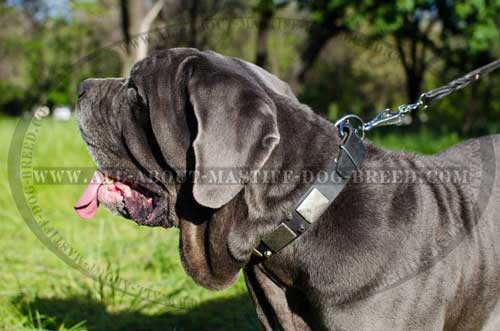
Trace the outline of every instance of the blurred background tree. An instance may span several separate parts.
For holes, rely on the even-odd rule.
[[[0,90],[0,112],[7,115],[20,115],[38,105],[73,105],[77,83],[87,77],[126,76],[133,63],[155,50],[173,47],[193,47],[218,51],[227,55],[240,57],[260,65],[290,83],[300,100],[332,120],[345,113],[354,112],[366,118],[386,107],[394,107],[401,103],[415,101],[422,92],[446,82],[500,56],[500,1],[458,1],[438,0],[370,1],[317,0],[309,1],[287,0],[70,0],[1,0],[0,5]],[[500,131],[500,78],[495,75],[442,101],[430,110],[413,115],[413,123],[425,122],[429,129],[436,132],[451,131],[466,136]]]

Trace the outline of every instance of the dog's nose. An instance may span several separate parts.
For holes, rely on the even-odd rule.
[[[78,91],[78,96],[79,98],[85,94],[86,92],[90,87],[91,83],[91,79],[87,79],[83,81],[79,84]]]

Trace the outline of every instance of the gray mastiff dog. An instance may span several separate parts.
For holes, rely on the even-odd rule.
[[[254,181],[248,172],[232,170],[250,169],[262,174],[266,169],[304,171],[314,176],[325,170],[338,153],[340,138],[333,125],[298,102],[288,85],[259,67],[238,59],[187,48],[178,48],[156,53],[134,65],[129,78],[89,79],[79,84],[78,121],[82,136],[97,166],[96,179],[108,178],[105,184],[89,185],[75,207],[80,216],[91,219],[99,203],[141,225],[179,228],[180,253],[184,269],[199,285],[211,289],[223,289],[232,284],[242,269],[263,330],[419,330],[500,330],[500,180],[495,175],[499,169],[500,136],[494,136],[471,140],[432,156],[387,151],[367,143],[364,163],[333,203],[302,236],[268,259],[255,261],[251,253],[264,236],[274,230],[311,184],[301,175],[286,181]],[[231,170],[232,181],[215,182],[206,179],[214,169]]]

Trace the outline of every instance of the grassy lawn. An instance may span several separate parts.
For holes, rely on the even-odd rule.
[[[109,214],[104,208],[100,209],[95,219],[91,221],[79,220],[71,207],[85,187],[81,185],[65,185],[37,186],[35,193],[43,216],[72,249],[83,257],[87,263],[101,271],[96,279],[92,279],[66,264],[45,246],[33,233],[19,214],[11,196],[7,176],[7,155],[9,143],[17,122],[13,119],[0,119],[0,183],[2,191],[0,195],[0,300],[0,330],[107,330],[257,330],[258,326],[242,277],[230,288],[224,291],[214,292],[202,289],[185,275],[179,260],[177,230],[172,229],[168,231],[158,228],[137,227],[134,223]],[[33,166],[73,166],[78,167],[93,166],[73,120],[64,124],[45,119],[33,153]],[[434,137],[428,133],[423,134],[375,136],[374,143],[390,148],[412,150],[428,153],[439,151],[459,140],[456,135]],[[160,299],[151,301],[144,293],[148,289],[162,294]],[[134,288],[133,293],[124,293],[120,284],[128,284],[128,288]]]

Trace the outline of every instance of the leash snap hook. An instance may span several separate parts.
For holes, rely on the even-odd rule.
[[[422,110],[426,110],[428,108],[429,104],[428,105],[426,98],[427,100],[427,95],[425,92],[421,94],[417,100],[416,105],[417,106],[416,108],[422,107]]]

